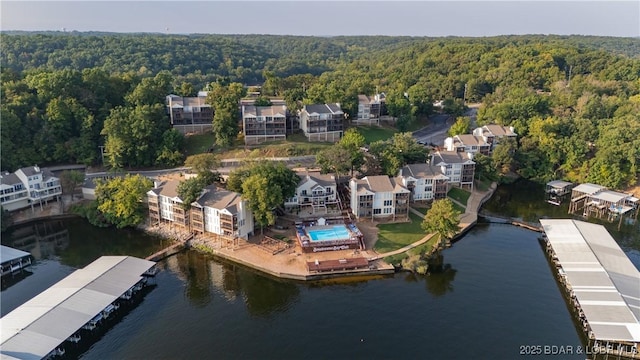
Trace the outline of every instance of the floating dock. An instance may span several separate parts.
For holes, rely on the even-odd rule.
[[[31,265],[31,254],[27,252],[16,249],[2,245],[0,248],[1,275],[4,276],[13,274]]]
[[[541,219],[541,223],[545,233],[544,239],[548,254],[555,266],[559,280],[565,287],[572,306],[575,310],[589,341],[589,348],[593,353],[614,355],[625,358],[640,358],[638,351],[640,344],[640,273],[603,226],[575,220],[559,220]]]
[[[90,330],[96,327],[97,322],[104,318],[119,305],[120,299],[130,298],[132,293],[142,289],[146,281],[145,275],[156,263],[128,256],[103,256],[84,268],[76,271],[25,303],[0,319],[0,358],[5,359],[34,359],[51,358],[65,354],[65,341],[72,342],[79,341],[78,331],[82,329]]]

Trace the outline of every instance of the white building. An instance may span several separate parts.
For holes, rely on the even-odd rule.
[[[339,141],[343,134],[344,126],[344,112],[342,111],[339,103],[332,103],[330,104],[323,104],[305,105],[301,111],[299,116],[300,120],[300,127],[309,141],[334,142]]]
[[[330,209],[334,210],[338,209],[337,185],[334,176],[330,174],[322,174],[319,172],[309,172],[305,173],[298,173],[300,180],[296,189],[295,195],[285,201],[285,208],[289,211],[299,210],[304,211],[308,211],[311,215],[316,214],[326,214]]]
[[[410,191],[406,188],[397,180],[382,175],[380,176],[368,176],[361,179],[352,178],[350,182],[351,206],[351,211],[357,218],[364,217],[376,218],[393,217],[394,219],[398,217],[408,217]]]
[[[52,172],[45,168],[42,169],[36,165],[22,168],[11,174],[7,172],[0,175],[0,188],[1,192],[0,203],[4,209],[11,211],[39,204],[41,206],[51,200],[58,200],[62,193],[62,189],[59,178],[55,177]]]
[[[398,179],[411,193],[412,200],[417,201],[428,201],[432,200],[443,199],[447,197],[449,179],[442,171],[442,167],[425,163],[423,164],[409,164],[400,169]]]
[[[437,151],[431,155],[431,159],[430,164],[440,167],[443,174],[449,178],[449,183],[458,187],[473,189],[473,183],[475,172],[475,163],[473,160],[473,153],[444,151]]]
[[[499,143],[500,139],[507,137],[508,138],[517,138],[514,127],[509,127],[501,125],[494,124],[491,124],[480,127],[473,130],[473,135],[482,137],[484,141],[490,145],[490,151],[493,151],[494,147]]]
[[[253,234],[254,228],[254,219],[252,211],[250,210],[248,202],[241,198],[240,194],[211,185],[205,188],[201,196],[196,201],[191,204],[191,220],[192,230],[198,232],[203,233],[207,232],[215,234],[236,237],[246,239]]]
[[[489,155],[491,149],[491,145],[485,141],[485,139],[481,136],[477,136],[470,134],[464,134],[460,135],[455,135],[455,136],[446,138],[444,142],[444,146],[447,151],[454,152],[479,153],[485,155]]]
[[[385,94],[377,94],[372,97],[365,95],[358,95],[358,111],[357,118],[353,120],[354,123],[359,124],[374,125],[379,125],[379,119],[383,112],[385,100]]]
[[[177,188],[180,182],[176,180],[169,180],[154,184],[154,188],[147,192],[149,211],[149,217],[152,223],[169,222],[185,228],[189,228],[189,209],[185,207],[182,200],[177,193]]]

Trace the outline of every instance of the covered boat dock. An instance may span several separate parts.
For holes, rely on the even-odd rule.
[[[640,273],[603,226],[575,220],[557,220],[544,219],[540,220],[544,229],[547,251],[556,268],[559,280],[565,286],[569,300],[576,312],[589,339],[589,346],[597,348],[599,354],[613,354],[625,357],[637,356],[640,343]]]
[[[0,358],[37,359],[47,358],[64,353],[63,343],[67,340],[72,341],[78,330],[91,323],[93,319],[133,288],[144,283],[145,279],[143,275],[154,266],[154,262],[127,256],[103,256],[84,268],[79,269],[0,319]]]
[[[547,183],[545,188],[546,200],[548,203],[559,206],[562,202],[571,192],[572,186],[573,188],[573,183],[568,182],[560,180],[554,180]]]
[[[21,270],[22,269],[31,265],[31,254],[27,252],[16,249],[2,245],[0,248],[1,275],[3,276],[12,274]]]

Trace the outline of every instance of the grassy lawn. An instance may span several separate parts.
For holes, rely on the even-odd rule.
[[[471,193],[465,190],[458,188],[453,187],[448,193],[447,195],[451,198],[458,201],[459,202],[466,205]]]
[[[396,265],[401,263],[403,259],[407,258],[408,256],[413,255],[430,252],[433,247],[436,244],[440,241],[440,235],[434,235],[429,241],[406,252],[399,254],[386,257],[383,259],[386,263]]]
[[[358,131],[365,137],[365,142],[368,144],[380,140],[386,140],[394,136],[392,135],[398,131],[392,128],[382,127],[375,127],[360,126],[362,127],[357,127]]]
[[[185,148],[187,156],[204,153],[211,147],[213,146],[215,140],[213,134],[210,132],[206,132],[208,133],[191,135],[185,137]]]
[[[414,209],[426,215],[426,214],[430,208],[431,207],[418,207],[414,206],[413,209]]]
[[[378,239],[375,244],[374,248],[378,253],[382,253],[396,250],[421,239],[426,235],[424,231],[421,227],[422,218],[411,213],[410,214],[411,223],[404,223],[384,224],[378,225],[379,229]]]

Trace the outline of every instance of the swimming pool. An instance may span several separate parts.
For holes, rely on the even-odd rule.
[[[306,229],[307,232],[311,241],[328,241],[348,239],[350,238],[350,233],[344,225],[337,225],[327,228],[325,227],[317,229],[309,228]]]

